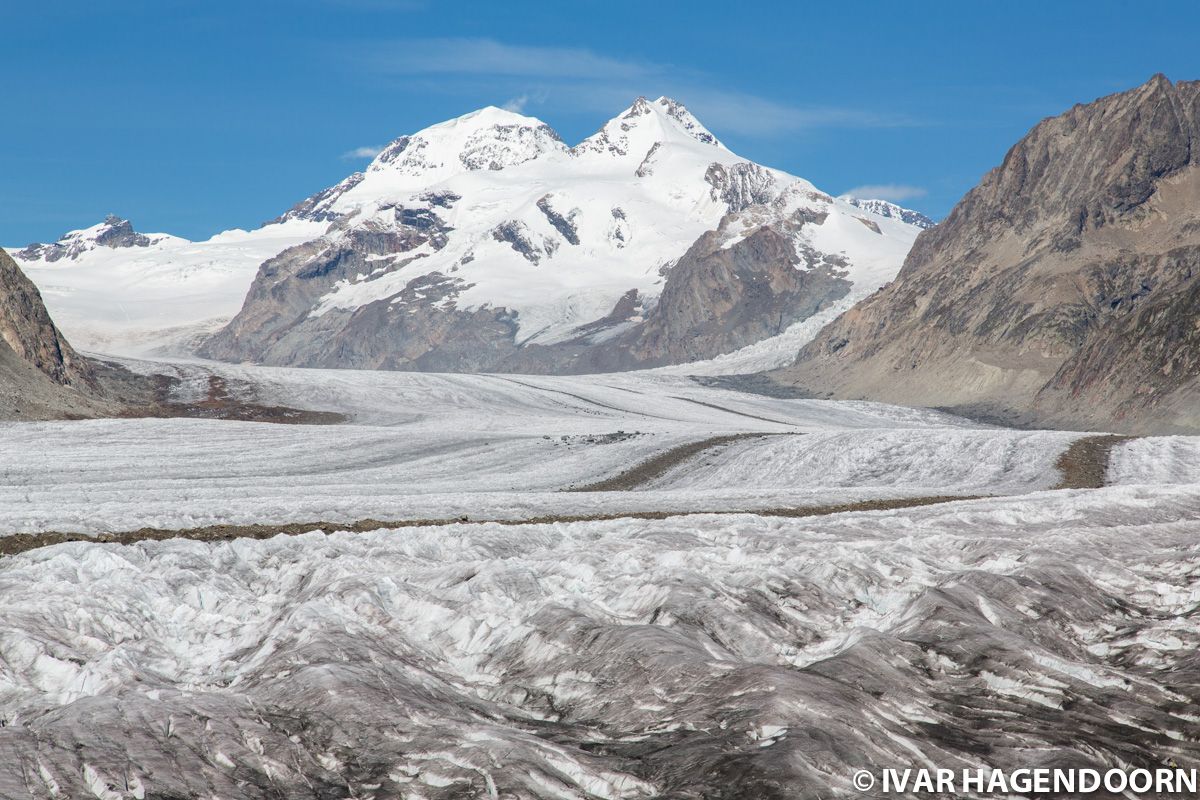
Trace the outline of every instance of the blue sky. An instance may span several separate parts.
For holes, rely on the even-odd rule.
[[[640,95],[670,95],[683,102],[732,149],[745,157],[798,174],[835,194],[860,186],[940,217],[1039,119],[1163,73],[1175,80],[1200,78],[1200,4],[1178,2],[836,3],[672,2],[668,0],[470,3],[427,0],[113,0],[105,2],[11,0],[0,14],[6,32],[0,62],[0,241],[9,246],[56,238],[63,231],[92,224],[110,211],[130,218],[138,229],[202,238],[229,227],[253,227],[368,162],[362,154],[402,134],[488,104],[512,106],[549,123],[571,144],[588,135]]]

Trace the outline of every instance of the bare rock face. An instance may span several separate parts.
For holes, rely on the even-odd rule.
[[[1035,126],[942,223],[920,234],[896,280],[828,326],[778,378],[830,396],[957,408],[1024,423],[1134,431],[1194,430],[1200,427],[1200,329],[1200,82],[1172,83],[1160,74],[1141,87],[1079,106]]]
[[[41,418],[95,414],[100,402],[95,396],[95,378],[91,364],[77,354],[54,326],[35,287],[6,253],[0,249],[0,419]]]
[[[44,306],[38,291],[7,254],[0,250],[0,285],[3,289],[0,299],[0,337],[13,353],[57,383],[67,385],[86,379],[88,372],[86,363],[74,352],[55,327]]]
[[[764,225],[727,248],[722,246],[721,230],[707,233],[691,247],[669,274],[660,299],[642,323],[606,346],[604,356],[625,364],[624,368],[655,366],[708,359],[782,333],[787,327],[812,315],[851,290],[837,257],[798,253],[792,238],[775,226]]]

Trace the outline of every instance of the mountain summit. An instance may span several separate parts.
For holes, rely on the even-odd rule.
[[[296,205],[275,223],[322,223],[326,233],[263,263],[239,314],[200,349],[208,357],[282,365],[461,371],[583,372],[668,364],[707,358],[757,342],[843,299],[871,291],[892,276],[920,228],[825,195],[800,178],[750,162],[732,153],[681,104],[668,98],[639,99],[573,148],[540,120],[491,107],[395,139],[366,169]]]
[[[640,96],[629,108],[605,124],[599,131],[576,146],[571,152],[578,156],[598,153],[621,157],[635,156],[642,159],[656,145],[678,142],[689,143],[693,141],[719,148],[726,149],[682,104],[663,96],[652,102]]]
[[[128,220],[110,214],[100,223],[91,227],[66,233],[56,242],[48,244],[32,244],[17,253],[17,257],[23,261],[43,261],[49,264],[62,259],[76,259],[88,251],[101,247],[114,249],[136,247],[148,247],[170,237],[160,234],[145,235],[136,233]]]
[[[1200,81],[1174,83],[1158,74],[1142,86],[1079,106],[1036,125],[940,224],[920,235],[895,282],[838,319],[800,353],[798,363],[780,377],[835,396],[954,407],[1020,422],[1113,430],[1194,430],[1200,427],[1200,329],[1195,322],[1200,310]]]

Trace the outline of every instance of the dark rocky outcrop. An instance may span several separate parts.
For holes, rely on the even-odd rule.
[[[828,326],[777,378],[829,396],[950,407],[1021,423],[1130,431],[1200,430],[1200,103],[1200,82],[1172,83],[1160,74],[1140,87],[1079,106],[1035,126],[940,224],[920,234],[896,280]]]

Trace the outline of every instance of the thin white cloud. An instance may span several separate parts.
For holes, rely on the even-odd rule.
[[[519,96],[512,98],[503,104],[502,109],[516,113],[523,113],[530,97],[525,93]]]
[[[522,113],[531,102],[580,111],[613,113],[629,105],[636,97],[668,95],[686,104],[700,120],[717,132],[769,137],[819,128],[869,128],[914,125],[909,118],[852,108],[790,105],[752,94],[714,89],[712,76],[668,64],[611,57],[583,48],[514,45],[486,38],[431,38],[396,41],[360,57],[370,71],[413,78],[436,76],[442,87],[454,85],[475,95],[482,91],[512,97],[503,107]]]
[[[450,74],[568,79],[589,79],[618,80],[644,77],[660,73],[664,66],[607,57],[582,48],[511,45],[487,38],[430,38],[397,41],[383,51],[378,51],[368,56],[368,63],[379,71],[405,75],[426,74]]]
[[[876,184],[858,186],[848,190],[845,194],[851,196],[862,199],[876,199],[897,202],[923,197],[927,195],[927,190],[921,187],[901,184]]]
[[[848,108],[814,106],[804,107],[787,105],[750,94],[716,91],[699,88],[689,93],[686,103],[691,111],[707,124],[717,129],[754,136],[770,136],[818,128],[873,128],[910,126],[913,120],[904,117]]]
[[[373,158],[383,151],[383,146],[360,146],[342,154],[341,158],[349,160],[355,159]]]

